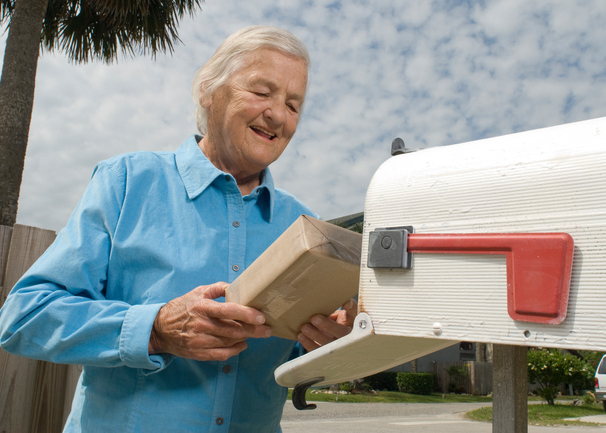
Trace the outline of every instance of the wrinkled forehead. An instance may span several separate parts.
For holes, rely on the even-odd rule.
[[[233,57],[231,67],[228,67],[227,76],[227,81],[236,73],[243,69],[254,65],[264,53],[272,53],[280,55],[287,59],[302,62],[305,66],[305,80],[307,83],[307,76],[309,73],[309,63],[305,57],[300,57],[273,47],[262,47],[252,50],[243,52]]]

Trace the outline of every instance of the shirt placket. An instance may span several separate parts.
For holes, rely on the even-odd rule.
[[[227,204],[228,230],[228,260],[227,267],[228,283],[232,283],[244,270],[246,243],[245,209],[242,197],[234,179],[230,175],[225,177],[227,185],[225,194]],[[232,408],[235,395],[239,356],[234,356],[223,362],[217,362],[217,386],[213,408],[213,418],[209,432],[228,432],[231,420]]]

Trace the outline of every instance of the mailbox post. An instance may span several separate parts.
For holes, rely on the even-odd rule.
[[[493,350],[493,433],[526,433],[528,429],[527,396],[528,383],[527,378],[527,362],[526,358],[527,348],[520,346],[494,345]]]

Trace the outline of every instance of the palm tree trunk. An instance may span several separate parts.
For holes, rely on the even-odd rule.
[[[11,20],[4,57],[4,61],[0,83],[0,225],[14,226],[16,219],[18,202],[32,113],[37,65],[40,49],[42,25],[49,0],[18,0]]]

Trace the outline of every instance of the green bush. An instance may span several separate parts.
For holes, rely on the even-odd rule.
[[[586,391],[586,392],[583,396],[583,403],[587,405],[591,404],[595,404],[599,402],[594,393],[590,391]]]
[[[348,393],[355,394],[371,392],[373,391],[372,387],[369,384],[365,383],[360,380],[355,380],[353,381],[343,382],[339,384],[339,390],[344,391]]]
[[[346,392],[350,392],[352,391],[354,387],[353,382],[343,382],[339,384],[339,389]]]
[[[589,363],[578,358],[570,354],[563,354],[559,349],[530,349],[527,354],[528,370],[528,379],[530,383],[535,383],[539,385],[537,392],[548,404],[553,405],[562,384],[569,384],[578,389],[587,386],[594,374],[594,369]]]
[[[381,372],[364,378],[364,384],[368,384],[373,390],[382,391],[382,390],[389,391],[398,391],[397,374],[396,372]]]
[[[449,374],[450,379],[448,387],[448,392],[456,393],[460,394],[465,392],[465,382],[469,375],[468,369],[464,366],[460,366],[453,364],[445,371]]]
[[[373,391],[373,389],[371,385],[364,382],[360,384],[360,390],[364,393],[368,393]]]
[[[397,373],[397,382],[399,391],[413,394],[426,395],[430,395],[433,389],[434,383],[434,375],[430,373],[401,373]]]

